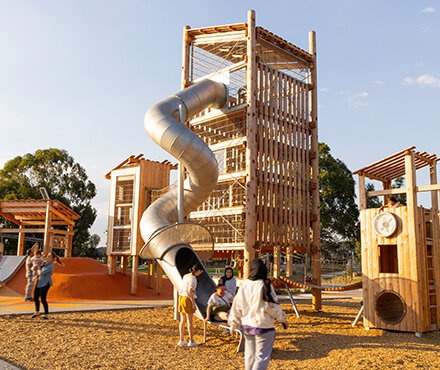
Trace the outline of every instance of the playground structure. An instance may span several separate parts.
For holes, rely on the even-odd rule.
[[[15,228],[5,227],[0,227],[0,235],[18,234],[18,242],[17,255],[21,256],[25,254],[25,242],[26,234],[43,234],[43,241],[42,246],[43,252],[46,256],[53,249],[64,252],[64,257],[70,257],[72,252],[72,240],[74,233],[74,229],[75,221],[79,218],[78,214],[58,200],[47,199],[37,200],[32,199],[22,200],[19,199],[15,200],[0,200],[0,216],[13,223],[16,227]]]
[[[247,23],[192,29],[185,27],[183,41],[182,90],[150,109],[145,118],[146,131],[155,142],[174,156],[180,161],[179,186],[151,204],[142,217],[140,228],[145,245],[138,254],[144,258],[157,260],[177,289],[181,284],[182,276],[199,257],[193,250],[219,257],[231,257],[237,261],[241,277],[247,277],[250,263],[258,253],[272,253],[274,257],[274,278],[280,276],[280,257],[283,252],[286,257],[286,276],[291,275],[294,253],[307,253],[311,256],[313,284],[320,285],[320,242],[319,219],[316,54],[315,32],[309,33],[309,53],[262,28],[255,25],[255,12],[250,10]],[[200,312],[204,312],[203,304],[214,290],[214,284],[208,274],[203,274],[199,281],[197,293]],[[314,309],[321,309],[321,290],[312,288]]]
[[[139,228],[139,224],[143,211],[149,207],[155,198],[154,193],[167,187],[170,182],[170,172],[178,167],[167,161],[159,162],[147,160],[141,154],[136,156],[133,155],[127,158],[104,176],[111,181],[110,190],[110,197],[108,217],[108,225],[107,248],[106,253],[108,257],[108,273],[113,276],[116,272],[117,258],[121,260],[121,270],[125,274],[128,264],[128,258],[132,255],[132,273],[131,294],[136,294],[138,278],[138,256],[143,243]],[[154,288],[157,293],[161,292],[162,272],[158,264],[157,278],[153,283],[154,273],[154,260],[149,260],[148,270],[150,278],[148,284],[150,288]]]
[[[419,336],[424,332],[440,329],[440,236],[439,213],[439,194],[440,186],[437,182],[437,157],[423,152],[417,152],[413,146],[355,172],[359,178],[362,257],[364,326],[368,328],[380,328],[390,330],[414,332]],[[381,213],[378,208],[367,208],[367,197],[383,196],[385,205],[390,195],[406,194],[406,204],[398,207],[388,207]],[[417,184],[417,171],[424,168],[428,170],[430,184],[422,186]],[[430,192],[431,209],[420,206],[418,196],[422,192]],[[378,181],[382,184],[382,190],[366,191],[365,178]],[[406,188],[391,188],[392,180],[405,176]]]

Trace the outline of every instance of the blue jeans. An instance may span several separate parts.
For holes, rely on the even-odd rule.
[[[264,370],[268,368],[269,363],[273,346],[275,339],[276,331],[274,330],[260,335],[251,335],[244,333],[243,334],[245,338],[245,347],[244,351],[245,359],[245,370]]]

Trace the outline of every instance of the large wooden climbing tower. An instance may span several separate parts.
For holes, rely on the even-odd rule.
[[[256,26],[255,12],[251,10],[246,23],[198,28],[185,27],[183,38],[182,89],[201,78],[212,77],[229,84],[229,105],[222,110],[208,109],[187,122],[191,129],[206,141],[215,154],[219,164],[220,174],[217,187],[208,199],[189,217],[191,221],[204,223],[214,235],[216,257],[231,257],[238,261],[242,276],[247,277],[250,262],[260,253],[272,253],[274,257],[274,276],[280,273],[280,255],[285,253],[287,277],[292,273],[293,253],[306,253],[311,256],[313,284],[320,285],[320,247],[318,173],[317,96],[316,47],[315,32],[309,32],[309,51],[304,50],[261,27]],[[313,302],[316,309],[321,309],[321,294],[319,290],[313,290]]]

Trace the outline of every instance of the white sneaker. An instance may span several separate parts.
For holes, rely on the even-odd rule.
[[[193,341],[189,341],[187,345],[189,347],[195,347],[199,345],[197,342]]]
[[[189,345],[187,344],[189,343],[185,340],[179,340],[178,345],[179,346],[181,347]]]

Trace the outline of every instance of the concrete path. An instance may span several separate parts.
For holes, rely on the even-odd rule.
[[[159,300],[153,300],[107,301],[98,301],[94,302],[90,301],[86,302],[49,302],[49,308],[51,313],[69,312],[88,311],[107,310],[126,309],[143,308],[163,306],[168,306],[173,304],[172,299]],[[33,302],[17,302],[17,300],[6,302],[2,300],[0,303],[0,315],[13,315],[32,314],[34,311],[34,306]]]
[[[1,359],[0,360],[0,370],[21,370],[21,368],[15,366]]]

